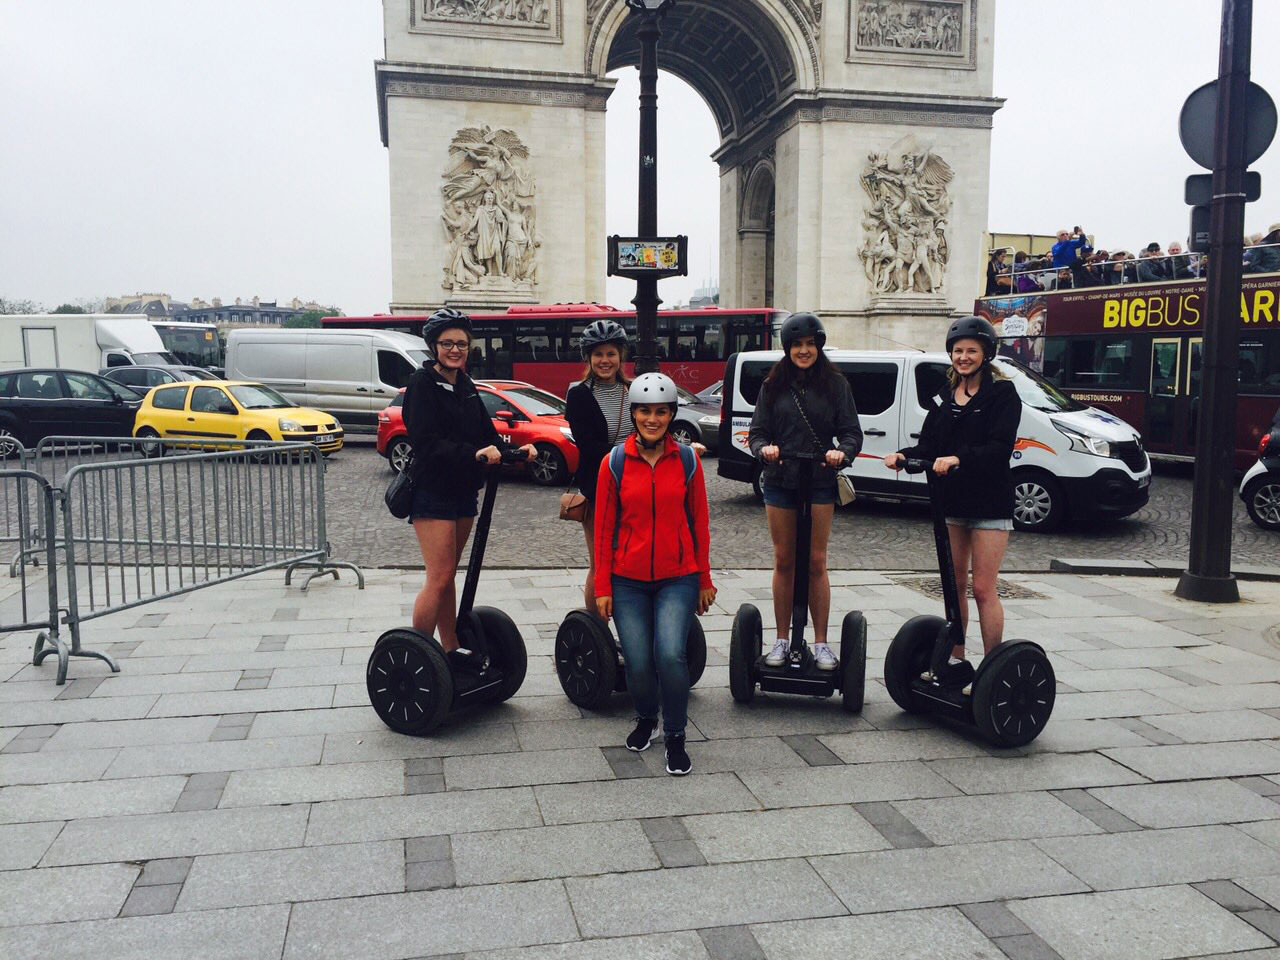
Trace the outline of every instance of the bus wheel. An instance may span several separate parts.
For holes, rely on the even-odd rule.
[[[1040,471],[1026,471],[1014,474],[1014,526],[1018,531],[1044,533],[1051,532],[1059,527],[1065,514],[1066,506],[1065,495],[1060,484],[1048,474]]]

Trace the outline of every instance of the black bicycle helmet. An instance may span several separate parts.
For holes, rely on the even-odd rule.
[[[423,336],[429,346],[433,348],[442,331],[449,329],[462,329],[471,337],[473,331],[469,317],[464,313],[456,309],[445,307],[434,312],[423,327]]]
[[[826,334],[822,322],[814,313],[795,313],[788,317],[783,323],[780,330],[780,337],[784,351],[789,350],[793,342],[802,337],[814,337],[818,349],[822,349],[826,342]]]
[[[946,338],[946,349],[949,354],[957,340],[969,338],[977,340],[983,345],[985,360],[989,361],[996,356],[998,349],[998,337],[992,324],[985,319],[977,316],[968,316],[953,321],[948,330]]]
[[[588,357],[594,348],[603,344],[612,343],[617,344],[620,349],[626,346],[629,341],[628,335],[622,325],[613,320],[607,319],[600,319],[593,322],[586,327],[580,337],[579,342],[580,349],[584,358]]]

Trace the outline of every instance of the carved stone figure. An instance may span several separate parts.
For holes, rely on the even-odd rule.
[[[445,259],[443,287],[448,290],[467,290],[479,285],[491,290],[530,289],[536,281],[538,241],[535,228],[534,184],[527,168],[528,150],[512,131],[486,127],[461,129],[450,144],[450,166],[443,175],[442,196],[442,220],[449,244]],[[508,0],[485,0],[496,7]],[[510,0],[514,8],[520,8],[519,0]]]
[[[422,5],[422,18],[426,20],[439,20],[456,22],[545,27],[550,25],[551,10],[547,0],[418,0]]]
[[[920,148],[910,135],[884,153],[871,153],[860,181],[870,201],[862,222],[865,240],[859,253],[868,281],[876,293],[941,293],[948,256],[945,231],[951,203],[947,188],[954,175],[949,165],[928,148]]]
[[[961,19],[964,5],[940,0],[862,0],[858,7],[856,18],[856,46],[864,50],[912,50],[956,54],[961,52]]]

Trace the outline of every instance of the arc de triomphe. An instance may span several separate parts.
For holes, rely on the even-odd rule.
[[[969,310],[979,284],[987,208],[991,120],[1002,101],[991,96],[993,0],[681,0],[664,20],[659,66],[689,81],[710,106],[719,130],[721,305],[815,309],[827,317],[839,345],[885,347],[886,339],[936,346],[938,324],[950,313]],[[639,62],[636,22],[621,0],[384,0],[386,58],[375,65],[381,132],[390,160],[394,313],[422,312],[446,303],[469,307],[604,300],[604,111],[613,86],[607,72]],[[680,223],[662,223],[664,232],[681,232]]]

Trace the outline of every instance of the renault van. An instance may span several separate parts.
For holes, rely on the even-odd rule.
[[[360,330],[333,332],[311,329],[236,329],[229,332],[226,353],[226,378],[265,384],[301,406],[317,409],[335,416],[349,433],[377,433],[377,416],[428,357],[426,343],[419,337],[394,331]]]
[[[1113,415],[1072,400],[1034,372],[1008,358],[997,358],[994,365],[1013,381],[1024,406],[1011,461],[1015,489],[1014,524],[1021,531],[1049,532],[1059,526],[1066,517],[1127,517],[1148,503],[1152,471],[1138,431]],[[931,398],[943,388],[949,361],[947,354],[903,351],[858,351],[827,349],[826,354],[851,385],[864,437],[863,451],[847,469],[859,496],[900,500],[926,500],[926,477],[888,470],[881,461],[886,455],[916,442]],[[718,474],[754,485],[759,495],[759,463],[749,454],[747,435],[757,397],[766,374],[782,356],[781,350],[734,353],[727,362],[723,390]]]

